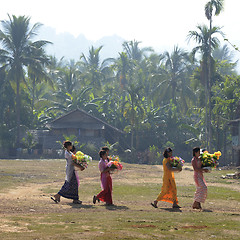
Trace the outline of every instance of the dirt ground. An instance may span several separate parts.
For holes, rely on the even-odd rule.
[[[9,224],[8,216],[12,215],[16,216],[34,213],[55,213],[74,212],[75,210],[68,199],[62,199],[60,204],[55,204],[50,198],[52,193],[46,194],[43,189],[51,188],[54,189],[62,185],[62,178],[64,173],[53,182],[51,181],[43,183],[27,183],[21,182],[20,184],[9,189],[5,189],[0,195],[0,231],[5,232],[28,232],[27,224],[15,225]],[[161,165],[157,166],[147,166],[143,165],[139,167],[142,170],[137,173],[135,168],[130,165],[122,173],[115,176],[113,176],[113,182],[115,178],[119,184],[144,184],[159,183],[161,186],[162,174],[163,174]],[[184,186],[194,185],[193,178],[193,172],[191,166],[186,166],[181,173],[176,173],[175,176],[177,185]],[[213,182],[209,181],[208,186],[223,187],[236,191],[240,193],[240,184],[238,180],[232,183],[226,184],[219,182]],[[215,205],[214,208],[216,212],[222,212],[227,211],[240,213],[240,201],[237,205],[229,203],[229,205],[223,209],[222,206]],[[99,176],[95,169],[91,178],[87,172],[81,175],[81,179],[84,179],[85,184],[91,183],[94,184],[99,182]],[[85,208],[89,208],[92,203],[92,196],[84,199]],[[193,210],[190,208],[183,208],[183,210],[188,212]],[[123,204],[130,208],[131,201]],[[148,208],[149,202],[143,207]],[[138,207],[136,202],[134,208]],[[213,203],[209,202],[210,206]]]
[[[62,180],[51,183],[24,183],[18,186],[11,189],[6,190],[5,192],[0,194],[0,213],[2,214],[6,213],[23,212],[36,211],[30,206],[36,206],[38,201],[44,203],[44,202],[48,203],[50,198],[50,194],[44,194],[42,190],[48,187],[52,187],[52,188],[61,186]],[[112,177],[117,179],[118,183],[129,184],[139,184],[154,183],[159,182],[161,186],[162,174],[163,174],[161,165],[157,166],[151,166],[154,167],[156,172],[158,171],[158,177],[149,169],[149,166],[143,166],[142,168],[148,169],[148,173],[144,172],[144,177],[137,177],[139,174],[131,170],[126,170],[124,174],[120,174]],[[186,186],[193,185],[193,173],[192,168],[188,166],[189,167],[185,167],[181,173],[175,173],[175,178],[178,185],[182,186]],[[207,185],[210,186],[223,187],[231,189],[240,193],[240,183],[236,181],[235,183],[227,184],[214,182],[208,182]],[[83,177],[85,184],[89,183],[93,183],[98,181],[98,177]],[[26,207],[19,209],[17,206],[21,202]],[[55,209],[56,205],[51,206],[52,204],[46,207]],[[62,199],[62,203],[70,201]],[[91,204],[91,198],[88,203]],[[128,177],[124,177],[124,175],[128,175]]]

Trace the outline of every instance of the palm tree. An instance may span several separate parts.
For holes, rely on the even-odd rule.
[[[128,57],[133,60],[140,62],[144,59],[143,58],[147,52],[152,52],[153,50],[153,49],[149,47],[140,49],[139,46],[140,42],[139,42],[135,40],[134,41],[126,42],[123,43],[123,47],[125,52],[126,52]]]
[[[107,78],[111,77],[112,72],[109,63],[113,61],[113,59],[112,58],[108,58],[102,61],[100,59],[100,52],[103,46],[98,47],[100,48],[94,48],[93,46],[89,49],[89,53],[88,57],[83,54],[82,55],[80,59],[81,60],[83,60],[79,62],[81,72],[83,73],[82,76],[85,81],[91,86],[93,87],[93,91],[99,95],[101,94],[99,92],[102,88],[103,83],[107,80]]]
[[[47,66],[47,73],[54,83],[55,82],[57,81],[59,71],[60,71],[64,68],[66,63],[65,64],[64,57],[62,57],[59,61],[55,56],[50,56],[49,59],[49,64]]]
[[[210,31],[206,25],[197,25],[197,30],[195,31],[189,31],[188,35],[187,36],[188,41],[190,41],[192,39],[198,44],[197,46],[193,48],[192,53],[195,55],[198,51],[202,54],[202,58],[204,58],[204,60],[207,60],[209,53],[209,35],[211,35],[211,47],[211,51],[218,47],[220,44],[220,42],[218,38],[216,37],[212,37],[215,34],[219,34],[223,36],[224,35],[220,27],[213,27],[211,31]]]
[[[209,91],[209,83],[208,79],[209,67],[214,65],[214,60],[211,56],[210,66],[209,63],[208,65],[210,52],[209,43],[209,35],[211,35],[211,51],[219,47],[220,43],[219,39],[212,35],[219,34],[223,36],[223,34],[220,27],[212,27],[211,32],[206,25],[198,25],[197,27],[197,31],[189,31],[187,38],[190,40],[192,39],[196,41],[198,45],[192,49],[193,56],[194,54],[195,56],[196,52],[200,52],[202,56],[202,59],[200,65],[201,73],[200,80],[202,84],[205,88],[205,118],[206,144],[209,149],[209,141],[210,141],[209,137],[209,133],[211,126],[209,115],[209,102],[212,100],[209,97],[210,92]],[[211,72],[213,69],[213,67],[211,67]]]
[[[116,77],[119,81],[119,84],[122,89],[126,89],[125,88],[129,82],[129,79],[131,75],[132,65],[132,63],[131,58],[130,60],[125,52],[121,52],[120,54],[119,52],[119,57],[115,62],[114,66],[113,66],[117,73],[116,72]]]
[[[205,4],[205,15],[209,21],[209,27],[210,33],[212,30],[212,19],[214,8],[215,10],[214,16],[215,14],[215,16],[219,15],[222,10],[223,10],[223,6],[224,0],[211,0]],[[211,151],[212,136],[211,121],[212,110],[211,103],[211,62],[211,34],[209,34],[209,47],[208,66],[209,64],[208,73],[208,89],[209,107],[209,130],[209,147]]]
[[[20,83],[25,81],[24,67],[32,66],[40,64],[42,60],[38,55],[35,55],[38,50],[45,46],[49,42],[40,40],[32,42],[32,37],[36,36],[36,32],[41,25],[40,23],[35,23],[31,29],[30,26],[30,18],[23,16],[16,17],[15,15],[9,16],[8,14],[9,20],[1,21],[4,30],[0,30],[0,40],[2,44],[1,55],[0,60],[3,64],[3,66],[8,72],[8,79],[16,84],[16,119],[17,124],[16,145],[18,148],[20,141],[20,118],[21,113],[20,108],[21,104],[20,93]]]
[[[14,98],[15,94],[11,85],[9,81],[7,81],[7,76],[6,71],[2,68],[0,68],[0,113],[1,111],[0,118],[0,144],[2,148],[6,148],[7,149],[11,147],[13,147],[13,143],[14,135],[9,130],[9,129],[13,129],[16,125],[13,119],[15,115],[14,114],[14,105],[15,107]]]
[[[74,60],[70,60],[65,67],[59,68],[58,70],[56,83],[57,87],[61,89],[64,93],[68,93],[72,94],[73,91],[81,88],[80,77],[81,72],[80,71],[78,68],[78,65]]]
[[[39,56],[39,60],[36,64],[28,66],[28,75],[30,79],[31,83],[31,87],[32,87],[31,91],[32,99],[32,114],[34,110],[35,98],[35,94],[36,84],[42,81],[43,80],[48,81],[51,85],[52,83],[51,79],[46,70],[46,67],[50,64],[50,60],[49,58],[44,51],[44,50],[40,44],[39,47],[35,49],[36,53],[34,53],[34,56]]]
[[[188,108],[187,103],[187,99],[191,99],[193,94],[190,88],[190,84],[186,82],[189,81],[188,65],[190,65],[190,60],[189,55],[186,51],[182,49],[175,45],[172,53],[166,52],[164,54],[164,58],[162,62],[162,65],[159,72],[153,74],[152,79],[153,80],[158,82],[154,83],[157,84],[153,89],[152,94],[153,99],[155,99],[161,102],[168,103],[171,99],[175,106],[180,105],[182,107],[177,109],[183,109],[185,112]]]
[[[223,4],[224,6],[224,0],[210,0],[210,1],[206,3],[205,8],[205,15],[210,22],[210,31],[211,29],[212,23],[212,19],[214,8],[215,10],[215,11],[214,15],[217,16],[220,14],[224,7]]]
[[[216,49],[212,52],[212,55],[214,59],[217,63],[219,67],[218,68],[219,73],[222,75],[229,75],[236,74],[236,68],[238,61],[233,62],[234,56],[234,52],[230,50],[226,44],[221,47]]]
[[[66,65],[62,67],[62,66],[57,67],[55,72],[54,75],[54,80],[55,84],[52,96],[50,100],[51,104],[51,108],[49,108],[48,111],[51,109],[52,110],[64,113],[72,109],[73,106],[77,107],[75,103],[74,104],[72,103],[76,101],[75,100],[79,93],[79,89],[81,89],[80,75],[81,73],[78,68],[78,64],[73,60],[70,60]]]
[[[131,133],[131,148],[133,151],[134,147],[134,134],[138,129],[145,115],[145,111],[143,107],[142,102],[141,91],[143,87],[139,85],[131,83],[126,90],[126,95],[125,100],[123,103],[123,116],[129,121],[129,125],[124,129]]]
[[[176,106],[176,98],[177,94],[175,93],[180,90],[179,88],[182,81],[185,77],[185,72],[187,64],[188,60],[189,61],[187,52],[175,45],[172,54],[168,52],[165,53],[166,59],[165,68],[167,72],[168,84],[170,86],[171,90],[171,97],[173,101],[173,102]]]

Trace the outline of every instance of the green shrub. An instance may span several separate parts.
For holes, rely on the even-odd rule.
[[[86,154],[90,156],[94,159],[99,159],[99,155],[98,154],[99,150],[93,143],[89,142],[88,143],[81,147],[80,151],[81,151]]]

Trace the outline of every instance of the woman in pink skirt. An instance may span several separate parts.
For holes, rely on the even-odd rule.
[[[208,170],[202,169],[202,165],[200,157],[199,159],[200,153],[200,149],[199,147],[195,147],[194,149],[193,147],[193,158],[191,162],[194,170],[194,179],[196,187],[196,193],[195,191],[194,201],[193,206],[192,204],[193,209],[202,209],[201,204],[205,202],[207,195],[207,189],[206,182],[203,175],[203,172],[208,172]]]
[[[101,186],[102,190],[96,197],[94,194],[93,201],[94,205],[96,202],[97,201],[101,201],[106,203],[106,205],[113,205],[112,198],[112,179],[110,173],[110,169],[107,164],[108,164],[107,155],[106,151],[102,150],[99,152],[100,158],[99,165],[99,169],[101,173]]]

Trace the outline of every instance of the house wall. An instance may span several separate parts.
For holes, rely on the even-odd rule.
[[[104,132],[103,130],[95,129],[90,129],[72,128],[68,128],[66,129],[54,129],[50,131],[50,133],[52,136],[55,135],[68,135],[66,136],[75,135],[77,137],[102,137],[104,136]]]

